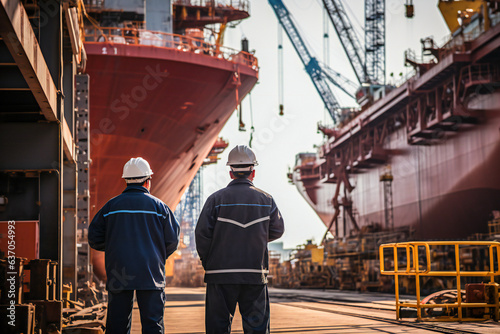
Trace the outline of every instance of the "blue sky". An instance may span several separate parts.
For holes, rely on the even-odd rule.
[[[205,198],[215,191],[226,186],[229,181],[228,170],[225,164],[229,150],[236,145],[249,143],[252,111],[255,130],[253,144],[259,164],[256,170],[255,185],[272,194],[285,219],[285,233],[281,240],[289,248],[305,243],[307,239],[321,240],[326,228],[293,185],[289,184],[286,176],[288,169],[293,167],[296,154],[300,152],[315,152],[315,145],[321,145],[323,138],[316,130],[318,122],[331,122],[325,112],[322,102],[287,37],[284,33],[284,98],[285,116],[278,116],[278,62],[277,50],[278,22],[272,9],[266,0],[251,0],[250,18],[236,27],[227,29],[225,36],[225,46],[241,49],[241,38],[246,37],[259,60],[260,72],[259,82],[243,103],[243,119],[246,124],[247,132],[238,132],[238,120],[236,113],[230,118],[220,135],[229,142],[229,148],[222,155],[218,165],[205,167],[203,171],[203,185]],[[386,0],[386,70],[388,81],[391,71],[397,78],[401,72],[405,76],[411,69],[404,67],[404,51],[410,48],[420,55],[421,46],[420,39],[432,35],[438,44],[442,45],[449,32],[437,7],[438,0],[415,0],[415,18],[407,19],[404,15],[404,0]],[[323,14],[320,0],[283,0],[298,24],[301,32],[314,53],[323,61]],[[355,77],[332,26],[329,22],[330,48],[328,62],[331,68],[355,81]],[[343,0],[356,30],[364,23],[363,0]],[[353,106],[353,101],[334,90],[342,106]]]

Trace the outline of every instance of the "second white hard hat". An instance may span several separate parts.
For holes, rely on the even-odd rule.
[[[232,149],[228,156],[227,166],[240,165],[254,165],[254,166],[258,165],[254,151],[246,145],[238,145]]]
[[[131,158],[124,166],[123,171],[122,178],[127,179],[135,179],[134,182],[142,182],[149,178],[153,173],[148,162],[144,159],[140,157],[136,158]],[[141,178],[140,181],[136,179]]]

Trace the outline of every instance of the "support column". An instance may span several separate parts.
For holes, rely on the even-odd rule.
[[[73,291],[70,297],[72,300],[76,300],[77,278],[77,209],[77,165],[73,158],[64,161],[63,168],[63,241],[62,250],[63,258],[62,262],[63,268],[63,274],[62,283],[71,286]],[[75,135],[75,106],[74,95],[75,85],[76,61],[71,49],[65,48],[62,55],[63,67],[63,73],[61,85],[65,94],[61,96],[63,109],[61,113],[67,125],[66,130],[74,139]],[[75,157],[75,146],[73,140],[70,145],[63,148],[71,151],[70,157]]]
[[[77,243],[76,232],[77,219],[76,215],[77,211],[77,168],[75,163],[71,163],[66,161],[63,166],[63,218],[64,216],[63,230],[63,284],[71,285],[73,292],[71,298],[72,300],[76,300],[75,293],[77,286]]]
[[[56,294],[56,299],[61,300],[62,296],[63,269],[64,263],[64,240],[63,209],[64,203],[63,194],[64,190],[63,183],[63,167],[65,142],[64,138],[69,136],[68,126],[64,116],[64,104],[62,91],[64,93],[63,76],[63,68],[64,64],[63,53],[63,36],[62,7],[61,2],[54,0],[42,0],[39,2],[40,10],[40,35],[39,44],[56,90],[58,91],[55,109],[58,120],[56,125],[58,130],[58,151],[57,158],[52,161],[51,165],[53,169],[57,170],[57,179],[54,173],[45,177],[42,173],[41,182],[41,202],[48,201],[52,202],[50,215],[54,221],[49,223],[49,219],[42,219],[42,213],[45,209],[43,204],[41,205],[40,232],[40,257],[46,259],[54,260],[58,262],[57,272],[56,274],[58,283]],[[44,225],[53,225],[49,232],[52,239],[58,240],[49,245],[48,239],[43,238],[42,232]],[[50,257],[41,255],[44,248],[51,250]],[[67,146],[71,147],[72,143],[66,142]],[[71,151],[70,147],[67,151]]]
[[[77,259],[78,275],[79,280],[92,282],[92,274],[90,258],[90,249],[87,241],[89,221],[89,176],[88,172],[90,163],[89,130],[89,76],[85,74],[76,76],[75,106],[77,125],[76,133],[77,149],[78,187],[77,218],[77,233],[78,255]]]

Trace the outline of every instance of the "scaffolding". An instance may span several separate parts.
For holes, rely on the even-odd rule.
[[[181,250],[185,252],[187,251],[196,253],[196,249],[194,239],[194,232],[197,220],[201,211],[202,203],[202,169],[200,169],[195,176],[180,202],[175,212],[176,218],[180,223],[183,236],[182,242],[185,247]]]

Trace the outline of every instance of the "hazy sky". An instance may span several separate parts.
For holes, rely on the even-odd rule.
[[[278,88],[277,51],[278,21],[267,0],[251,0],[250,18],[236,27],[225,31],[225,46],[241,49],[241,38],[246,37],[259,60],[260,71],[258,83],[243,103],[243,117],[247,131],[239,133],[236,112],[229,120],[220,135],[229,142],[229,147],[222,155],[218,165],[205,167],[203,171],[204,198],[229,183],[228,169],[225,165],[229,150],[237,144],[249,144],[251,121],[250,104],[251,100],[255,130],[253,144],[259,164],[256,170],[255,185],[272,194],[285,220],[285,233],[281,240],[289,248],[305,243],[307,239],[321,240],[326,228],[293,185],[289,184],[286,176],[288,169],[293,167],[296,154],[300,152],[315,152],[314,146],[322,143],[323,137],[316,132],[318,121],[331,123],[325,112],[323,104],[287,36],[283,32],[284,48],[284,116],[278,116]],[[432,35],[438,44],[442,45],[449,32],[437,7],[438,0],[415,0],[415,18],[407,19],[404,15],[404,0],[386,0],[386,70],[388,82],[392,71],[397,78],[401,72],[406,75],[411,70],[404,67],[404,50],[411,48],[420,56],[420,39]],[[323,13],[320,0],[283,0],[295,19],[304,38],[317,58],[325,62],[323,55]],[[355,76],[332,26],[329,22],[330,55],[329,60],[330,67],[355,81]],[[344,4],[354,26],[359,32],[364,21],[363,0],[343,0]],[[334,88],[334,92],[342,106],[353,106],[353,101],[340,94],[338,89]]]

